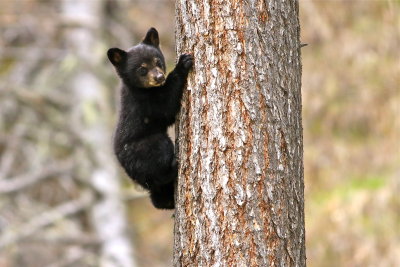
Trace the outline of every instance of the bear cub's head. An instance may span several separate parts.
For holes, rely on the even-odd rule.
[[[162,86],[166,81],[165,72],[166,70],[164,58],[159,46],[159,38],[157,30],[154,28],[150,28],[142,42],[137,45],[132,47],[127,51],[117,48],[112,48],[108,50],[107,55],[110,61],[114,66],[123,83],[130,88],[148,88]]]

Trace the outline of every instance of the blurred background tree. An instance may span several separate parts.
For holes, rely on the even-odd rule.
[[[174,33],[174,2],[166,0],[119,1],[115,0],[78,1],[72,0],[17,0],[0,2],[0,266],[97,266],[107,261],[106,254],[119,253],[121,259],[131,256],[127,266],[172,266],[173,226],[172,212],[153,209],[145,192],[133,185],[117,165],[111,153],[111,139],[116,118],[118,80],[106,58],[106,52],[109,47],[127,48],[139,42],[149,27],[154,26],[159,30],[163,50],[170,70],[175,62]],[[400,266],[400,242],[400,118],[400,1],[344,1],[300,1],[302,40],[310,45],[303,49],[303,115],[305,162],[307,256],[309,266]],[[93,2],[77,10],[80,2]]]

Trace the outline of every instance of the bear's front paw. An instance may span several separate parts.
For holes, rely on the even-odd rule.
[[[182,54],[179,58],[177,66],[177,68],[184,71],[188,71],[193,65],[193,60],[194,62],[193,56],[189,54]]]

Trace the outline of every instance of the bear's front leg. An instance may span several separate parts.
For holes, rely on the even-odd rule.
[[[164,105],[163,109],[163,115],[167,118],[168,122],[174,122],[176,114],[179,112],[183,89],[186,83],[188,74],[193,65],[193,56],[189,54],[184,54],[179,57],[178,62],[175,68],[168,76],[165,85],[165,90],[161,91],[160,99],[164,101],[160,102]]]

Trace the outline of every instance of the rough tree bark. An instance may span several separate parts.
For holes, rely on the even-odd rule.
[[[274,0],[259,1],[211,0],[198,1],[176,0],[176,34],[178,55],[184,52],[194,53],[195,67],[188,80],[188,89],[184,94],[181,112],[177,126],[177,148],[180,165],[175,220],[174,266],[305,266],[304,198],[302,125],[301,118],[301,71],[298,2]]]

